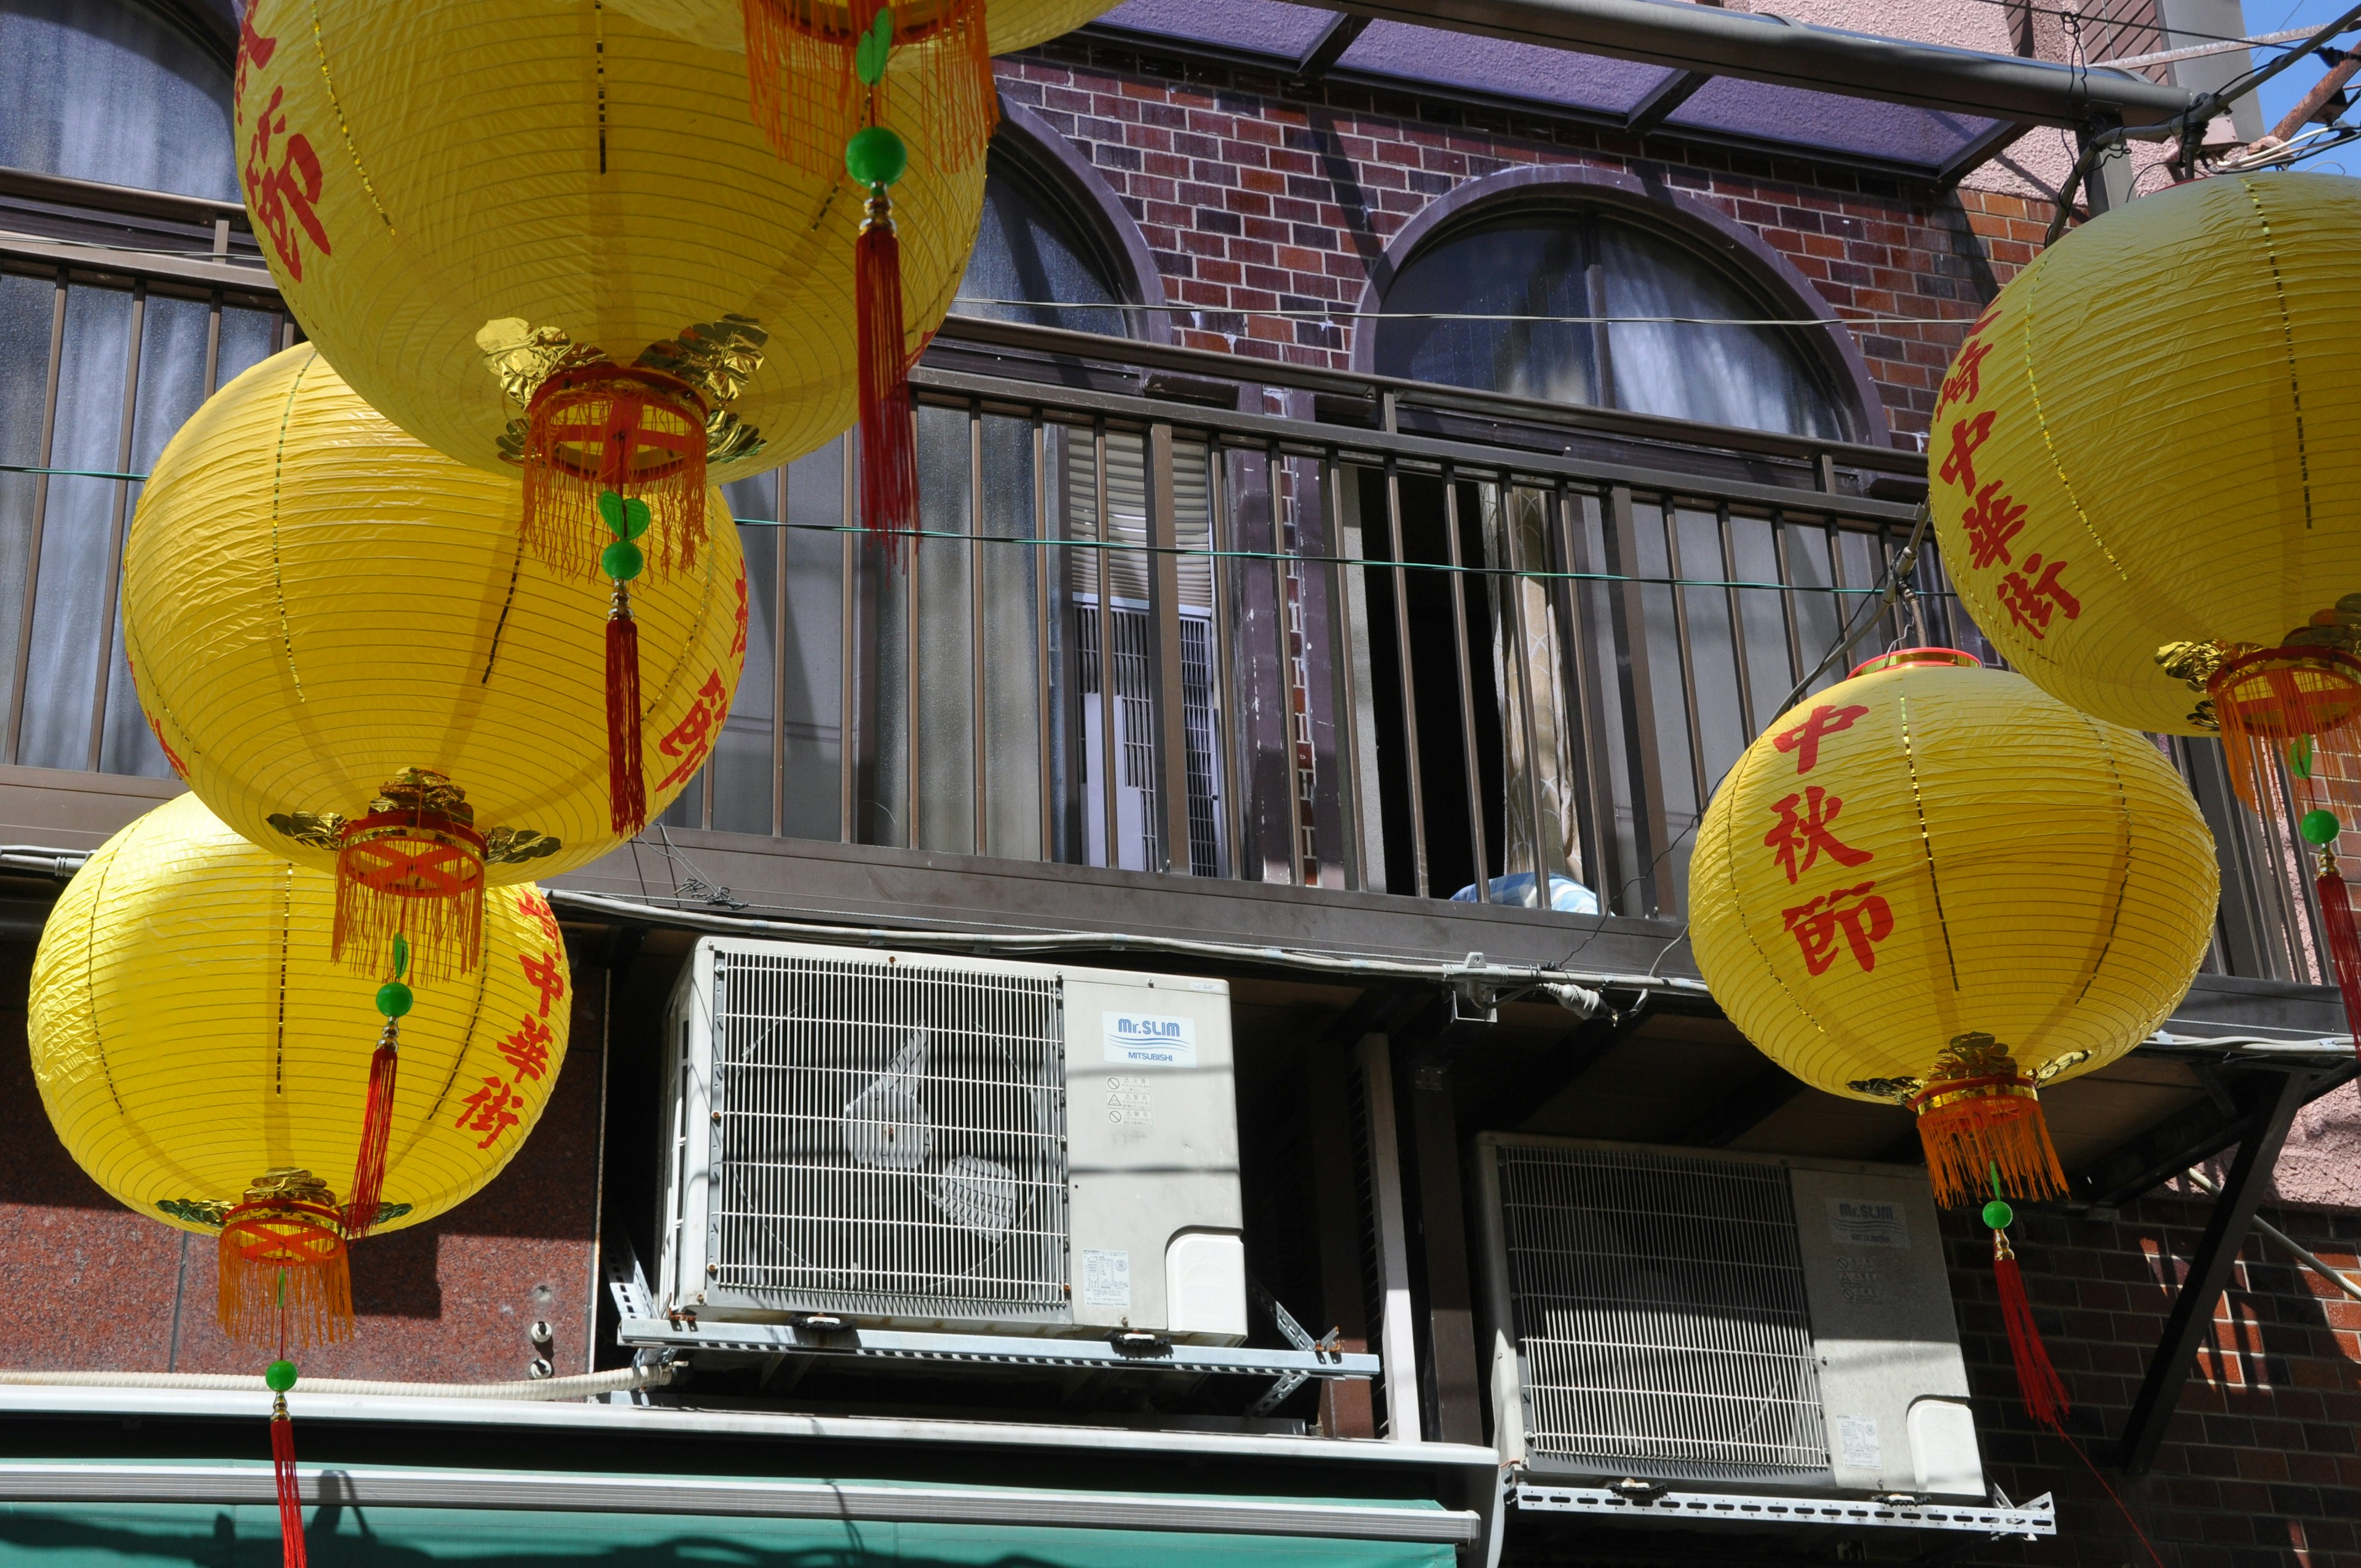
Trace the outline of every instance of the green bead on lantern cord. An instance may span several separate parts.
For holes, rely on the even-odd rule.
[[[847,171],[857,183],[873,189],[895,183],[907,170],[908,151],[901,137],[887,126],[872,125],[855,133],[848,141],[845,151]]]
[[[1987,1227],[1995,1231],[2004,1230],[2014,1222],[2014,1210],[2005,1201],[1996,1198],[1986,1203],[1982,1212],[1982,1218]]]
[[[2315,809],[2305,813],[2299,820],[2298,830],[2305,841],[2316,847],[2325,847],[2337,838],[2342,827],[2334,812],[2324,809]]]
[[[636,540],[647,532],[653,516],[646,502],[639,498],[626,498],[614,490],[600,492],[597,503],[601,518],[609,531],[617,540],[628,542]]]
[[[280,1358],[269,1365],[263,1374],[268,1387],[275,1393],[283,1395],[294,1387],[298,1379],[298,1368],[293,1362]]]
[[[644,556],[640,548],[627,540],[618,540],[605,547],[600,555],[600,568],[605,576],[620,584],[635,579],[643,569]]]
[[[378,990],[375,1000],[377,1009],[389,1020],[397,1020],[405,1015],[412,1007],[414,997],[410,987],[398,980],[383,983]]]

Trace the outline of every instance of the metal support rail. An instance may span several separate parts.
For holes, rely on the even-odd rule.
[[[1382,1372],[1378,1355],[1334,1350],[1288,1351],[1184,1344],[1142,1334],[1137,1344],[1119,1345],[1109,1340],[895,1332],[782,1323],[675,1323],[664,1318],[630,1318],[619,1323],[618,1343],[639,1349],[954,1363],[975,1365],[1279,1378],[1295,1374],[1319,1380],[1372,1379]]]
[[[1853,1526],[1971,1531],[2031,1540],[2058,1533],[2053,1497],[2048,1493],[2025,1504],[1947,1504],[1936,1501],[1818,1498],[1792,1496],[1667,1491],[1625,1493],[1608,1486],[1547,1486],[1521,1481],[1510,1493],[1510,1504],[1520,1510],[1615,1516],[1654,1523],[1679,1521],[1739,1525]]]

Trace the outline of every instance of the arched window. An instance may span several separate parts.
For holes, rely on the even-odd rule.
[[[201,37],[200,23],[134,0],[0,0],[0,165],[87,181],[234,202],[238,199],[232,143],[231,52],[225,38]]]
[[[1012,137],[1005,127],[989,148],[983,210],[977,242],[953,309],[962,313],[1121,336],[1149,336],[1140,312],[1108,307],[1140,303],[1131,267],[1101,214],[1085,210],[1087,205],[1021,137]]]
[[[1453,225],[1416,248],[1384,293],[1374,368],[1385,374],[1540,399],[1823,438],[1849,435],[1824,356],[1808,337],[1828,328],[1725,323],[1793,319],[1802,313],[1693,245],[1606,205],[1569,203],[1523,206]]]

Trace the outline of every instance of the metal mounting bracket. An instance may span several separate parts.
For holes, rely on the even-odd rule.
[[[1310,1379],[1373,1379],[1382,1370],[1378,1355],[1328,1350],[1274,1350],[1174,1343],[1132,1353],[1105,1340],[897,1332],[854,1328],[826,1330],[797,1323],[675,1321],[653,1316],[626,1317],[618,1326],[617,1342],[623,1346],[752,1354],[943,1362],[982,1366],[1055,1368],[1200,1376],[1223,1375],[1279,1378],[1298,1371]]]

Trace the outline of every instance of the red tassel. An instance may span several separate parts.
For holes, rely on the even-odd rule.
[[[2322,851],[2322,864],[2314,883],[2336,980],[2345,1004],[2348,1027],[2356,1036],[2356,1054],[2361,1054],[2361,930],[2357,930],[2346,884],[2331,849]]]
[[[2061,1433],[2063,1420],[2070,1409],[2069,1398],[2043,1344],[2014,1254],[2002,1232],[1994,1231],[1994,1273],[2022,1401],[2027,1413],[2042,1425]]]
[[[306,1568],[306,1550],[300,1488],[290,1417],[283,1394],[275,1396],[270,1425],[271,1443],[281,1529],[284,1568]]]
[[[366,1236],[374,1224],[380,1204],[399,1063],[398,1023],[389,1017],[379,1046],[372,1056],[366,1108],[355,1172],[343,1214],[348,1242]]]
[[[627,587],[617,582],[607,632],[606,687],[611,830],[620,837],[635,837],[646,825],[647,803],[642,762],[642,722],[637,627],[631,615]]]
[[[859,400],[859,496],[862,524],[872,538],[886,543],[888,558],[899,562],[903,544],[917,521],[917,477],[897,240],[886,195],[881,188],[872,196],[856,247]]]

